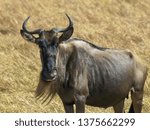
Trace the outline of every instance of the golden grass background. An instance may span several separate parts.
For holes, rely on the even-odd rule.
[[[21,28],[23,22],[27,16],[31,16],[28,24],[28,28],[33,29],[39,28],[50,29],[53,27],[66,27],[68,23],[64,13],[68,13],[72,18],[74,22],[74,26],[75,30],[73,36],[85,39],[100,45],[104,47],[114,48],[129,49],[140,57],[146,65],[150,68],[150,0],[41,0],[0,0],[0,112],[64,112],[62,104],[58,96],[57,95],[50,104],[46,106],[35,100],[34,92],[38,83],[39,75],[41,67],[39,55],[39,50],[37,46],[33,44],[27,42],[21,37],[19,32]],[[145,85],[144,101],[143,112],[150,112],[150,71]],[[112,109],[113,108],[105,109],[86,106],[86,112],[113,112]],[[125,110],[128,111],[130,100],[126,100]]]

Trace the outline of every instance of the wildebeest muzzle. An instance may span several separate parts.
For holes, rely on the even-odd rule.
[[[50,71],[48,71],[44,69],[41,74],[42,80],[47,81],[52,81],[56,80],[57,76],[57,69],[55,68]]]

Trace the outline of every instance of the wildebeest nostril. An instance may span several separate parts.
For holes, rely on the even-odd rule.
[[[53,77],[57,76],[57,71],[55,70],[53,70],[50,74],[51,77]]]

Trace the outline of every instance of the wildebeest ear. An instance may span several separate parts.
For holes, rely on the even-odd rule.
[[[63,42],[61,41],[66,41],[67,40],[72,36],[74,29],[73,27],[70,27],[69,30],[68,30],[64,32],[63,33],[59,38],[59,43]]]
[[[20,30],[20,33],[22,37],[26,40],[30,42],[35,43],[36,39],[32,34],[27,33],[22,30]]]

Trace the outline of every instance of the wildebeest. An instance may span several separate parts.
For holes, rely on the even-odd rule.
[[[40,53],[42,65],[42,70],[40,76],[39,84],[36,91],[36,95],[39,99],[43,97],[43,103],[49,99],[50,101],[54,96],[57,93],[61,99],[64,106],[65,112],[74,112],[73,104],[75,104],[76,108],[76,112],[85,112],[85,104],[92,106],[106,108],[112,106],[115,112],[124,112],[124,101],[126,97],[127,99],[130,92],[132,101],[129,112],[142,112],[142,106],[144,85],[147,75],[147,68],[137,60],[137,59],[130,51],[126,50],[106,48],[100,47],[94,44],[82,39],[76,38],[69,38],[72,36],[74,28],[72,19],[66,14],[69,21],[69,25],[65,28],[53,28],[49,30],[38,29],[33,31],[29,31],[26,27],[27,22],[29,17],[23,22],[22,28],[20,32],[23,38],[38,45],[40,49]],[[35,38],[35,34],[39,36]]]

